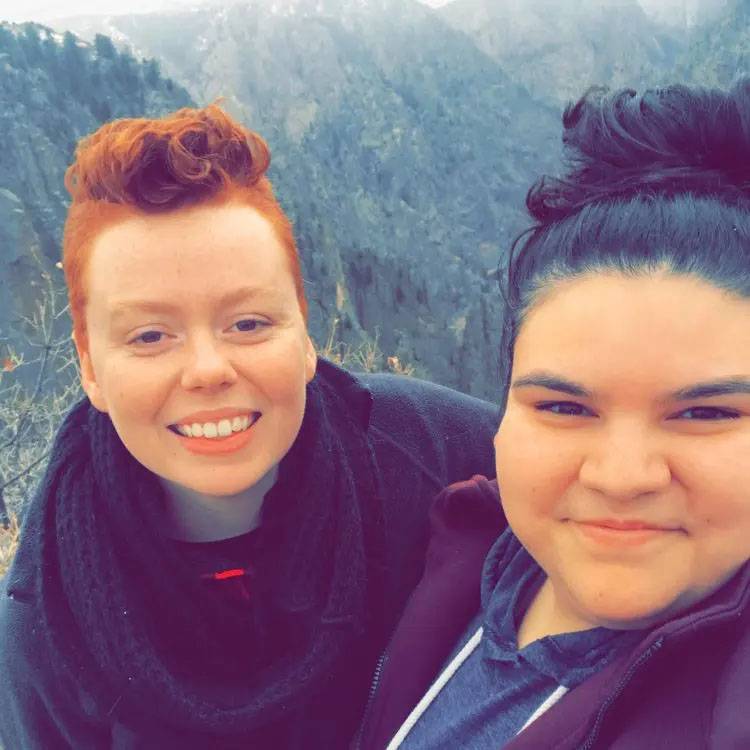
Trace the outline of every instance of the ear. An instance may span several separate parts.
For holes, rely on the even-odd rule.
[[[309,335],[306,335],[305,367],[305,379],[308,384],[312,380],[316,372],[317,362],[317,354],[315,348]]]
[[[81,384],[84,391],[95,408],[103,413],[107,413],[106,401],[97,381],[90,355],[87,349],[83,348],[74,333],[72,337],[75,345],[79,360],[81,376]]]

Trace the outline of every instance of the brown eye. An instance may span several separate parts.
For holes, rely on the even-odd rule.
[[[151,344],[160,343],[164,335],[163,333],[156,331],[146,331],[133,339],[131,343],[138,344],[136,343]]]
[[[701,406],[690,408],[679,413],[669,419],[683,419],[705,421],[712,421],[730,419],[736,419],[740,416],[737,412],[716,407],[706,407]]]
[[[241,332],[253,332],[258,330],[263,327],[268,325],[266,322],[259,319],[252,318],[240,320],[233,325]]]
[[[575,402],[559,401],[553,402],[542,402],[535,405],[535,408],[540,411],[545,411],[564,416],[594,416],[592,412],[584,406]]]

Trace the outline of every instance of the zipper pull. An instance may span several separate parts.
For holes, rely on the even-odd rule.
[[[222,582],[227,581],[231,582],[229,590],[233,592],[235,596],[244,602],[249,602],[251,597],[250,582],[253,571],[248,568],[231,568],[212,573],[202,574],[200,579],[211,584],[218,582]]]

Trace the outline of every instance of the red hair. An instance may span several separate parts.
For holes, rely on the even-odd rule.
[[[83,350],[87,349],[85,318],[86,295],[85,276],[94,239],[104,229],[135,214],[163,213],[200,204],[241,202],[257,210],[270,222],[287,253],[301,311],[306,321],[307,307],[298,252],[290,223],[277,201],[265,173],[270,163],[270,153],[266,143],[258,134],[240,125],[218,106],[213,104],[201,109],[184,108],[159,119],[121,119],[106,124],[78,143],[73,164],[66,171],[65,184],[72,197],[63,234],[63,264],[77,345]]]

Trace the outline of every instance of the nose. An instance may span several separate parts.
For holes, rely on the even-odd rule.
[[[585,456],[579,472],[579,480],[584,486],[614,499],[629,499],[664,490],[670,484],[672,476],[668,460],[655,439],[646,431],[631,424],[610,428],[605,435],[601,435]]]
[[[181,385],[186,389],[190,390],[198,388],[209,389],[225,387],[236,382],[238,377],[235,368],[226,353],[211,334],[202,334],[192,337],[186,349],[187,353],[181,376]]]

